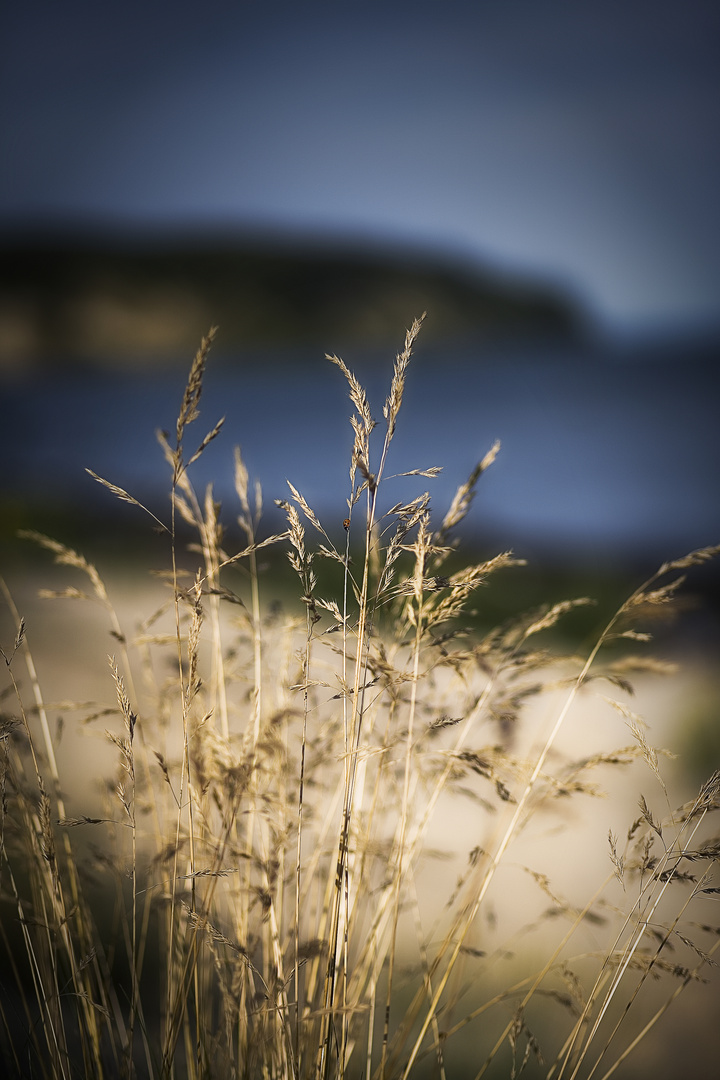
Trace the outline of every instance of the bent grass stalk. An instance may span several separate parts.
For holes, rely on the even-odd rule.
[[[373,455],[374,422],[364,388],[342,359],[328,357],[345,378],[353,408],[348,500],[341,544],[290,482],[285,531],[262,537],[261,486],[251,501],[249,475],[239,449],[235,450],[238,549],[210,486],[198,497],[189,476],[193,465],[222,432],[222,419],[186,454],[185,445],[199,408],[214,329],[203,341],[191,366],[172,441],[158,434],[171,473],[169,523],[116,484],[87,471],[114,496],[148,515],[168,541],[167,599],[133,636],[125,633],[96,567],[58,541],[32,534],[70,572],[83,574],[92,587],[45,591],[49,599],[97,602],[121,651],[111,666],[115,705],[64,704],[56,709],[119,720],[121,731],[107,731],[118,755],[120,780],[106,811],[69,817],[40,680],[9,590],[2,585],[15,631],[15,646],[2,652],[22,721],[5,718],[0,748],[3,801],[0,859],[5,901],[21,921],[23,954],[2,934],[7,968],[18,985],[21,1023],[0,1003],[6,1063],[20,1076],[28,1054],[38,1075],[70,1078],[75,1060],[92,1077],[266,1077],[270,1080],[411,1077],[430,1053],[442,1080],[455,1060],[454,1039],[480,1021],[483,1048],[478,1078],[506,1054],[512,1077],[544,1043],[552,1049],[546,1075],[557,1080],[611,1076],[716,951],[695,944],[694,909],[713,894],[718,845],[706,837],[708,818],[720,805],[720,782],[713,776],[690,805],[675,812],[644,724],[620,699],[608,702],[633,732],[634,745],[567,763],[559,751],[561,737],[596,678],[629,693],[628,669],[653,668],[638,657],[623,666],[608,647],[649,640],[636,621],[672,602],[685,570],[719,553],[710,547],[664,565],[611,616],[583,661],[534,644],[587,598],[553,604],[485,633],[462,629],[469,601],[495,575],[523,564],[507,551],[456,571],[455,535],[500,447],[496,442],[461,485],[435,532],[428,491],[383,508],[389,485],[438,475],[436,466],[388,476],[388,465],[413,352],[423,321],[415,320],[393,367],[377,464]],[[551,814],[561,795],[593,795],[589,771],[635,761],[644,762],[668,805],[667,821],[657,822],[644,798],[622,852],[610,832],[609,873],[589,899],[561,904],[569,925],[530,973],[496,984],[504,950],[488,918],[512,847]],[[464,799],[481,831],[443,905],[434,910],[421,883],[433,821]],[[259,552],[284,543],[301,590],[302,618],[277,619],[264,602]],[[675,941],[701,957],[695,968],[676,965],[679,982],[646,1023],[617,1045],[651,976],[674,977],[663,956]],[[590,954],[569,950],[612,886],[627,901],[588,980],[579,975]],[[562,687],[565,695],[535,752],[515,748],[535,702]],[[576,1015],[569,1025],[560,1005],[552,1029],[539,1038],[528,1020],[540,996],[561,1001],[557,979],[568,982]],[[103,925],[95,882],[114,877],[127,976]],[[77,829],[111,829],[113,856],[71,842]],[[27,710],[14,668],[23,656],[35,703]],[[459,977],[468,956],[484,979]],[[667,905],[691,876],[692,893]],[[127,864],[127,891],[113,859]],[[303,521],[320,537],[312,551]],[[171,647],[176,676],[164,675]],[[359,531],[359,570],[352,562]],[[184,550],[187,529],[198,539]]]

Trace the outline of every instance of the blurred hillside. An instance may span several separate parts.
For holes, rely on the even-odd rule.
[[[348,345],[383,346],[397,343],[399,330],[424,309],[431,313],[423,340],[492,340],[500,338],[564,338],[577,336],[582,323],[580,312],[549,287],[479,271],[475,266],[445,260],[432,253],[375,246],[307,245],[299,240],[251,235],[169,235],[40,232],[7,236],[0,243],[0,366],[6,370],[65,360],[125,363],[185,359],[211,324],[221,325],[223,351],[260,345],[297,347],[309,344],[337,350]]]

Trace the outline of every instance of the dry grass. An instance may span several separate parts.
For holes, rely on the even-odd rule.
[[[720,804],[720,774],[714,773],[691,802],[675,809],[645,723],[628,707],[632,675],[654,666],[643,654],[653,613],[671,603],[685,570],[717,554],[710,548],[664,565],[619,608],[585,656],[557,656],[546,633],[586,597],[534,611],[479,638],[463,632],[462,614],[488,579],[519,564],[509,551],[451,573],[454,537],[497,446],[478,464],[435,529],[427,493],[385,508],[386,469],[420,320],[395,361],[378,448],[367,394],[341,359],[330,357],[346,381],[354,411],[346,519],[327,530],[291,484],[283,534],[262,533],[262,497],[236,449],[237,528],[226,535],[212,489],[196,495],[188,470],[222,428],[222,420],[187,453],[185,441],[197,419],[212,331],[192,364],[173,439],[159,436],[172,478],[169,518],[146,510],[167,537],[166,599],[130,631],[122,627],[101,577],[83,556],[44,536],[33,537],[82,582],[46,595],[98,604],[115,646],[107,672],[108,703],[55,705],[88,736],[106,724],[113,775],[88,813],[77,806],[76,777],[61,777],[44,697],[21,617],[4,589],[17,636],[3,648],[7,677],[0,747],[3,988],[0,1009],[5,1074],[32,1077],[391,1077],[455,1075],[609,1077],[658,1026],[673,1001],[706,974],[718,945],[716,864],[720,846],[709,825]],[[623,835],[609,834],[600,880],[574,880],[566,897],[539,863],[562,866],[573,846],[571,799],[582,805],[599,792],[601,777],[640,765],[645,796]],[[301,594],[299,612],[286,615],[264,606],[258,551],[284,543]],[[560,753],[565,731],[593,707],[602,686],[608,725],[627,731],[617,751],[590,747],[580,760]],[[316,578],[320,559],[334,572],[335,589],[320,596]],[[131,494],[92,473],[111,495],[140,507]],[[179,524],[196,534],[188,557],[179,545]],[[549,846],[539,839],[565,825]],[[410,474],[433,479],[435,468]]]

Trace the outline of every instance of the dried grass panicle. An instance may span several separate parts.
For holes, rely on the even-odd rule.
[[[712,917],[719,843],[710,823],[720,806],[720,773],[672,810],[673,769],[626,698],[666,666],[640,651],[651,637],[640,623],[671,606],[680,584],[666,578],[720,554],[710,547],[665,564],[613,614],[587,653],[565,655],[555,629],[585,598],[555,602],[479,631],[471,613],[524,561],[505,551],[445,566],[497,443],[462,484],[435,532],[429,492],[401,498],[381,517],[377,490],[397,481],[385,469],[422,320],[414,322],[396,359],[376,454],[370,405],[360,382],[338,358],[354,408],[348,508],[367,496],[363,547],[347,522],[342,546],[291,482],[284,533],[263,533],[261,489],[254,492],[239,448],[233,456],[238,515],[228,523],[210,485],[197,497],[181,444],[198,413],[212,333],[195,356],[178,417],[175,448],[159,436],[173,475],[168,570],[153,580],[169,594],[133,633],[124,634],[97,569],[73,549],[31,533],[60,563],[89,577],[91,588],[45,589],[54,599],[99,599],[122,651],[111,665],[114,703],[96,702],[91,692],[51,706],[88,740],[101,717],[112,716],[110,773],[99,796],[61,778],[40,681],[16,611],[3,654],[21,722],[0,717],[1,861],[6,909],[22,930],[11,959],[26,991],[0,1045],[8,1060],[62,1077],[76,1051],[93,1077],[265,1076],[270,1080],[344,1080],[361,1075],[407,1080],[433,1056],[440,1074],[461,1070],[466,1036],[481,1069],[512,1075],[542,1056],[555,1080],[607,1073],[660,1027],[657,1020],[634,1022],[636,999],[657,983],[657,1018],[688,984],[702,986],[720,946],[720,927]],[[574,805],[603,794],[605,772],[621,771],[629,797],[627,827],[613,800],[593,812],[606,821],[599,842],[572,835]],[[603,745],[583,745],[583,756],[562,753],[562,735],[594,707],[608,716],[595,726]],[[565,886],[556,881],[577,847],[598,847],[598,882],[583,870]],[[271,558],[271,591],[286,591],[271,611],[256,554],[285,540],[291,566]],[[177,565],[175,516],[195,531],[188,570]],[[24,664],[34,702],[27,708],[14,670]],[[128,493],[93,474],[114,496],[134,504]],[[609,750],[603,734],[615,723],[620,747]],[[106,933],[109,896],[120,933]],[[398,476],[432,478],[439,470],[417,468]],[[593,693],[600,680],[614,688],[612,700]],[[218,424],[200,443],[199,452],[222,431]]]
[[[105,587],[95,566],[87,561],[85,557],[73,549],[34,530],[20,530],[17,535],[22,538],[31,540],[55,554],[55,562],[59,565],[65,565],[79,570],[87,575],[90,580],[97,599],[104,604],[109,603]]]
[[[693,815],[697,813],[703,813],[709,810],[717,809],[720,802],[720,770],[716,770],[703,784],[693,805]]]
[[[329,539],[316,515],[309,506],[305,499],[289,480],[286,481],[294,499],[300,507],[307,518],[318,532],[329,542]]]
[[[669,572],[679,569],[683,569],[710,561],[720,555],[720,545],[716,546],[711,546],[696,550],[681,558],[665,563],[659,568],[657,576],[659,577]]]
[[[610,850],[610,856],[615,874],[624,889],[625,857],[618,851],[617,842],[617,838],[610,829],[608,833],[608,839]]]
[[[126,491],[120,487],[101,477],[90,468],[84,470],[99,483],[106,488],[120,500],[136,506],[152,517],[163,531],[168,532],[167,526],[151,511]]]
[[[349,396],[358,414],[358,418],[363,426],[364,433],[367,437],[375,426],[365,391],[355,376],[348,368],[342,359],[334,355],[326,354],[326,359],[338,366],[347,379],[349,386]]]
[[[175,448],[170,447],[166,432],[157,432],[166,456],[173,469],[173,491],[179,486],[189,494],[186,476],[187,469],[198,460],[208,445],[219,435],[224,423],[224,418],[220,419],[210,431],[206,433],[195,452],[185,461],[183,453],[183,444],[185,429],[199,417],[199,404],[202,392],[205,369],[209,352],[217,332],[217,327],[212,327],[202,341],[193,361],[184,392],[176,423],[176,443]]]
[[[435,540],[438,544],[444,543],[445,538],[450,531],[455,528],[463,521],[470,509],[480,476],[490,467],[500,450],[501,443],[497,440],[485,456],[474,468],[465,482],[458,487],[450,506],[442,522]]]
[[[568,612],[578,607],[590,605],[596,603],[590,598],[578,598],[574,600],[562,601],[554,605],[540,618],[531,624],[524,632],[524,637],[526,638],[541,631],[552,627]]]
[[[366,473],[369,456],[369,445],[370,435],[375,425],[367,399],[366,393],[355,376],[348,368],[342,359],[334,355],[326,354],[326,358],[339,367],[349,384],[349,395],[357,414],[350,417],[350,422],[354,432],[354,444],[349,466],[349,471],[351,486],[351,496],[348,502],[349,508],[359,499],[359,493],[355,491],[355,474],[359,462],[364,463]]]
[[[388,439],[392,438],[395,430],[397,419],[402,403],[407,369],[410,361],[414,344],[420,332],[426,313],[423,313],[419,319],[415,319],[411,328],[407,331],[403,350],[396,357],[390,391],[383,409],[383,414],[387,422],[387,431]]]
[[[241,448],[235,445],[234,452],[235,471],[234,469],[235,489],[240,501],[245,516],[248,520],[250,516],[250,507],[248,497],[249,474],[241,453]]]
[[[185,427],[196,420],[199,416],[199,404],[202,392],[204,374],[209,351],[218,331],[218,327],[212,327],[204,338],[193,360],[176,422],[176,438],[178,446],[182,443]]]
[[[186,468],[198,460],[206,448],[220,433],[226,419],[223,416],[215,425],[204,437],[196,450],[187,461]]]
[[[42,855],[50,867],[53,875],[57,875],[56,848],[52,820],[51,802],[41,777],[38,778],[39,793],[38,808],[39,830],[38,837]]]

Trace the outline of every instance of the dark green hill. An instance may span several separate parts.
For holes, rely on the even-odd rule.
[[[332,351],[353,344],[395,345],[414,315],[429,311],[424,340],[575,336],[581,325],[580,312],[553,290],[531,282],[506,279],[425,252],[376,247],[306,244],[273,238],[170,236],[154,237],[107,235],[8,238],[0,242],[0,363],[7,365],[60,359],[120,361],[183,358],[212,323],[221,326],[222,349],[312,344]]]

